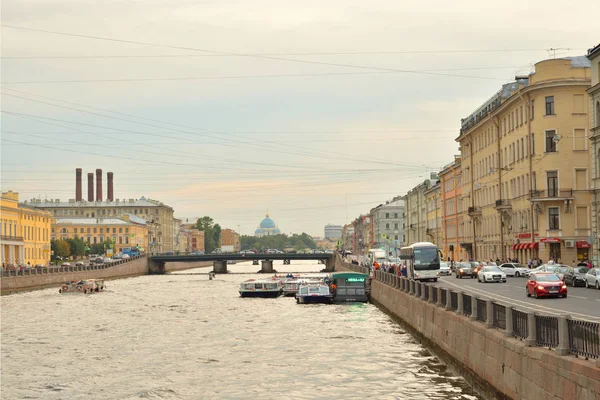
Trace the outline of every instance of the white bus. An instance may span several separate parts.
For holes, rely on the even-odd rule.
[[[369,268],[372,268],[374,263],[377,262],[381,265],[382,263],[386,261],[386,255],[385,250],[379,249],[370,249],[368,252],[367,256],[367,260],[369,264]]]
[[[419,242],[406,247],[401,248],[400,253],[400,258],[407,268],[407,278],[415,280],[430,280],[437,281],[440,273],[440,254],[439,250],[435,244],[427,242]]]

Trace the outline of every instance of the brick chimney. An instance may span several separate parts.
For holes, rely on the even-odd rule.
[[[75,200],[78,202],[82,201],[82,169],[77,167],[76,172],[76,193]]]
[[[108,172],[107,175],[107,201],[111,201],[110,202],[114,201],[114,199],[113,194],[114,196],[113,187],[113,179],[114,175],[113,172]]]
[[[88,202],[94,202],[94,174],[92,173],[88,173]]]
[[[96,201],[98,202],[102,202],[103,197],[102,188],[102,170],[100,169],[96,169]]]

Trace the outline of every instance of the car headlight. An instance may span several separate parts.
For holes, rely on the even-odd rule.
[[[562,289],[566,289],[567,287],[568,286],[564,285],[563,284]]]
[[[461,268],[459,271],[462,273],[465,271]]]
[[[537,289],[542,290],[544,290],[544,287],[540,285],[539,286],[538,284]]]

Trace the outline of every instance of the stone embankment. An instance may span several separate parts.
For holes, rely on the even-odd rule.
[[[523,337],[518,337],[521,328],[513,322],[513,308],[507,306],[503,330],[501,320],[490,310],[502,310],[489,299],[484,306],[480,299],[473,300],[474,309],[464,302],[467,296],[442,291],[432,286],[417,284],[390,274],[379,274],[371,283],[371,298],[373,302],[398,319],[412,333],[446,362],[454,367],[478,390],[490,398],[511,399],[562,399],[595,400],[600,399],[600,361],[572,355],[577,346],[570,337],[565,320],[563,330],[560,320],[556,348],[536,347],[536,323],[530,324]],[[358,270],[362,268],[344,262],[338,258],[335,270]],[[528,321],[535,321],[539,316],[531,315]],[[592,346],[596,341],[598,336],[591,335]],[[468,309],[472,315],[465,315]]]

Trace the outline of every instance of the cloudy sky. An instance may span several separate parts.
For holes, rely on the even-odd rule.
[[[330,1],[240,0],[170,1],[6,0],[2,1],[2,109],[1,166],[2,190],[19,191],[23,200],[36,197],[66,200],[75,197],[74,169],[81,166],[88,173],[98,168],[115,173],[115,198],[154,197],[174,207],[177,216],[189,219],[208,214],[221,224],[249,235],[268,211],[284,233],[303,232],[322,236],[325,223],[343,224],[380,203],[410,189],[453,158],[460,121],[517,74],[530,73],[535,62],[551,57],[580,55],[600,41],[600,29],[589,17],[600,14],[600,2],[583,0],[568,8],[563,1],[535,0],[516,3],[469,1]]]

